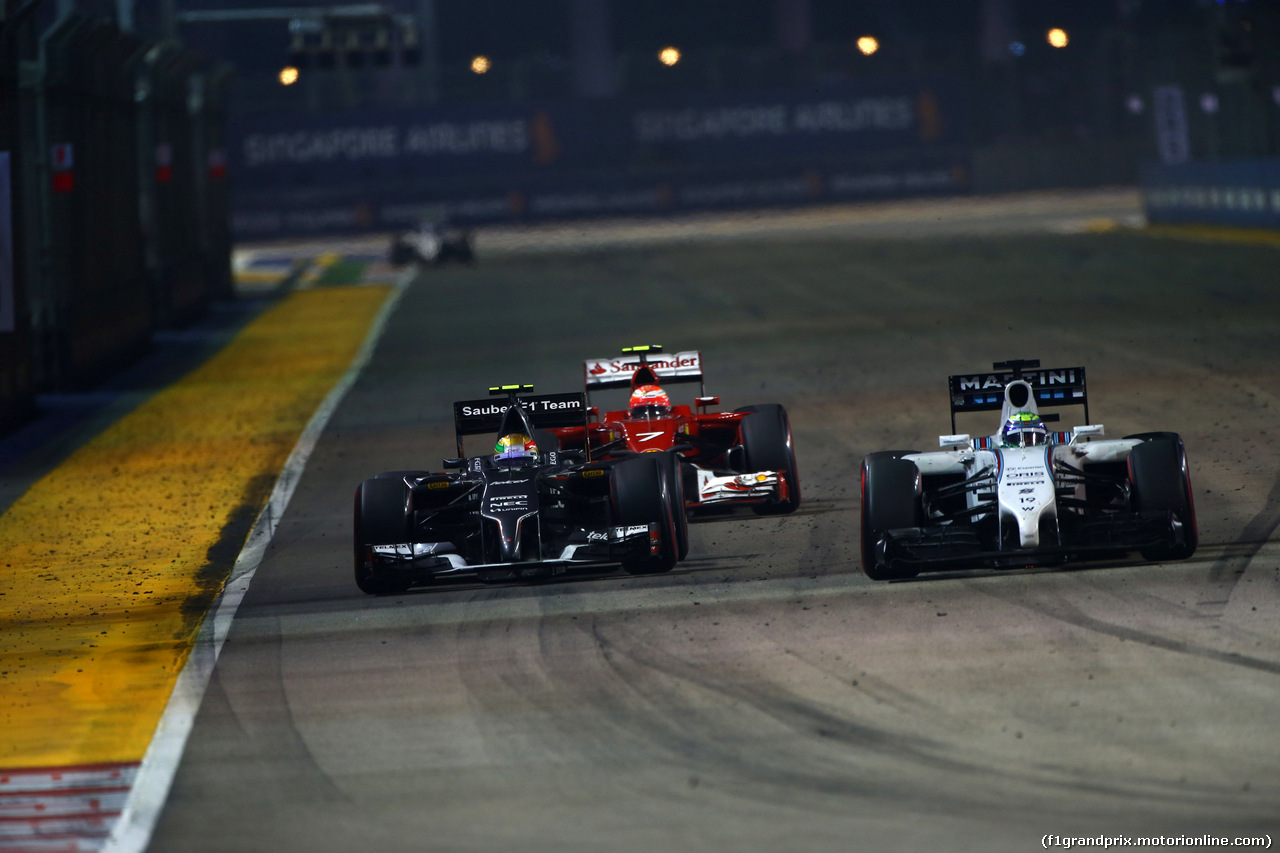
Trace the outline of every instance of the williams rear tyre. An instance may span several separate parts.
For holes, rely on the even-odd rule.
[[[919,470],[914,463],[891,455],[871,454],[863,459],[861,482],[861,551],[864,574],[874,580],[889,580],[915,577],[917,570],[900,566],[890,566],[880,561],[877,555],[877,543],[885,531],[919,526],[922,518],[921,501],[921,483]]]
[[[678,545],[676,539],[676,528],[671,497],[665,486],[665,477],[657,454],[643,454],[637,457],[625,460],[614,466],[610,480],[611,500],[616,526],[631,526],[659,524],[661,543],[657,554],[646,554],[626,559],[622,564],[625,571],[632,574],[653,574],[672,570],[678,559]]]
[[[393,594],[405,591],[412,584],[408,577],[390,577],[379,571],[369,556],[369,547],[373,545],[400,544],[411,542],[411,524],[408,503],[409,489],[401,477],[394,476],[394,471],[392,476],[380,476],[363,481],[357,489],[355,496],[353,537],[354,549],[354,568],[356,584],[364,592],[370,594]]]
[[[1198,545],[1198,530],[1191,484],[1184,445],[1177,433],[1153,433],[1134,436],[1139,437],[1151,436],[1131,450],[1128,459],[1132,506],[1137,512],[1171,512],[1180,525],[1180,532],[1175,535],[1173,544],[1140,549],[1145,560],[1162,561],[1185,559],[1193,555]]]
[[[741,420],[741,434],[748,471],[777,471],[783,473],[788,486],[788,497],[775,504],[755,507],[756,514],[785,514],[795,511],[801,503],[801,490],[788,416],[783,406],[776,404],[763,404],[743,407],[735,411],[749,415]]]
[[[673,453],[664,452],[656,455],[661,457],[661,466],[667,494],[669,498],[673,518],[678,560],[684,560],[688,553],[688,525],[683,474],[679,458]]]

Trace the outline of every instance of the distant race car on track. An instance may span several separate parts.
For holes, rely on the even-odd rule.
[[[469,264],[476,260],[470,231],[452,226],[447,220],[426,218],[420,221],[414,230],[396,234],[392,237],[389,255],[390,264],[397,267],[415,263],[420,266],[438,265],[451,261]]]
[[[588,449],[594,458],[619,459],[650,452],[660,461],[671,490],[683,504],[692,520],[749,511],[759,514],[792,513],[801,503],[800,485],[788,417],[781,404],[746,405],[731,412],[712,412],[707,409],[719,405],[719,397],[705,395],[701,356],[696,350],[664,355],[660,345],[625,347],[621,356],[584,361],[584,383],[590,404],[590,393],[615,388],[630,389],[629,407],[600,415],[593,406],[588,424],[554,430],[561,447]],[[674,405],[662,384],[698,383],[699,391],[693,406]],[[687,550],[686,532],[680,523],[681,555]]]
[[[1044,423],[1058,420],[1058,414],[1040,414],[1041,406],[1082,406],[1089,421],[1084,367],[1040,369],[1037,359],[994,363],[992,373],[949,376],[953,434],[957,413],[1001,410],[1001,428],[991,436],[972,438],[966,434],[941,435],[939,452],[892,450],[866,455],[862,467],[862,557],[865,574],[878,580],[912,577],[922,571],[977,567],[1024,567],[1121,556],[1136,551],[1149,561],[1190,558],[1198,544],[1198,531],[1184,443],[1176,432],[1148,432],[1107,440],[1102,425],[1083,425],[1066,432],[1049,431]]]
[[[608,460],[592,459],[585,450],[538,450],[534,430],[584,425],[586,408],[583,393],[531,395],[532,386],[499,386],[490,393],[504,397],[454,403],[458,457],[444,460],[444,467],[457,473],[433,473],[415,470],[386,472],[362,482],[356,491],[354,513],[355,582],[365,593],[395,593],[438,577],[469,574],[487,582],[549,577],[580,565],[619,564],[633,574],[668,571],[677,561],[675,522],[682,509],[669,492],[659,458],[646,457]],[[485,433],[497,436],[492,453],[466,457],[462,438]]]

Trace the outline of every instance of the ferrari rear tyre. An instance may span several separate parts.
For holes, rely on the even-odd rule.
[[[363,481],[358,488],[355,495],[353,536],[355,581],[361,590],[369,594],[393,594],[405,591],[412,584],[408,578],[386,576],[367,560],[369,546],[408,543],[411,539],[408,499],[409,491],[402,478],[380,476]]]
[[[622,526],[658,524],[661,535],[659,553],[630,558],[622,562],[624,570],[632,574],[651,574],[671,571],[678,559],[677,533],[671,498],[665,487],[664,477],[658,454],[644,454],[618,463],[613,469],[610,485],[615,524]]]
[[[861,486],[861,553],[864,573],[873,580],[889,580],[913,577],[918,573],[914,569],[887,565],[879,560],[876,546],[885,531],[919,526],[921,522],[920,475],[915,463],[891,455],[871,454],[863,460]]]
[[[773,505],[757,507],[754,511],[758,514],[785,514],[795,511],[801,503],[801,492],[789,421],[785,408],[777,404],[763,404],[743,407],[735,411],[748,414],[741,420],[741,433],[748,471],[777,471],[783,473],[788,485],[789,494],[788,498]]]
[[[1170,511],[1181,525],[1181,535],[1173,545],[1140,549],[1145,560],[1160,561],[1185,559],[1193,555],[1198,545],[1198,531],[1191,485],[1184,445],[1177,433],[1155,433],[1130,451],[1128,462],[1133,508],[1138,512],[1158,511]]]

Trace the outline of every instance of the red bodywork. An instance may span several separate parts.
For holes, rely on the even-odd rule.
[[[741,412],[694,412],[688,405],[674,405],[668,414],[651,417],[632,417],[627,410],[606,412],[600,420],[590,422],[584,426],[550,430],[558,436],[560,449],[588,449],[591,457],[605,459],[635,453],[667,451],[678,448],[685,467],[686,510],[731,510],[734,504],[749,506],[760,503],[760,498],[745,495],[739,500],[718,500],[711,504],[700,500],[697,471],[688,470],[687,465],[721,475],[741,473],[731,454],[742,452],[741,423],[748,414]],[[776,500],[787,501],[793,496],[785,476],[781,476]],[[745,486],[740,490],[750,492]]]

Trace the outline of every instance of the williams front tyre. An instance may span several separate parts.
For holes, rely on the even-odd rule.
[[[1191,484],[1184,445],[1180,437],[1172,433],[1156,433],[1136,436],[1152,435],[1130,451],[1128,465],[1133,509],[1138,512],[1169,512],[1174,522],[1168,543],[1141,549],[1144,559],[1155,561],[1181,560],[1192,556],[1198,545],[1198,530]]]
[[[915,577],[917,570],[888,562],[878,545],[886,531],[920,526],[921,517],[921,483],[919,470],[913,462],[889,455],[871,454],[863,460],[861,480],[861,547],[863,570],[872,580],[888,580]]]

